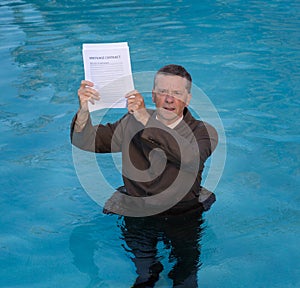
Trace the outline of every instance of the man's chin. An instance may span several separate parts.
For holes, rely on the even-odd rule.
[[[159,118],[160,118],[165,121],[171,121],[171,122],[176,120],[178,117],[178,115],[172,111],[164,109],[159,109],[158,114]]]

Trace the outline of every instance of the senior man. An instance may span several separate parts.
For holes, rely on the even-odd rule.
[[[124,183],[107,202],[103,212],[123,215],[122,235],[130,251],[134,255],[133,259],[138,276],[133,287],[153,287],[158,280],[163,267],[157,254],[157,242],[162,241],[170,250],[170,262],[174,263],[173,268],[168,275],[173,281],[173,287],[198,287],[197,280],[197,270],[199,266],[201,224],[203,212],[208,210],[215,199],[215,195],[201,186],[202,174],[205,162],[217,146],[218,137],[215,129],[209,124],[194,118],[188,108],[192,96],[191,92],[192,80],[191,76],[183,66],[171,64],[163,67],[157,71],[154,80],[152,99],[156,106],[155,110],[147,109],[142,95],[136,90],[130,92],[126,95],[128,111],[122,118],[113,123],[92,125],[88,105],[89,101],[93,103],[101,98],[99,92],[93,88],[94,84],[89,81],[83,80],[78,91],[80,107],[73,120],[71,130],[71,138],[72,144],[84,150],[99,153],[122,152],[122,175]]]

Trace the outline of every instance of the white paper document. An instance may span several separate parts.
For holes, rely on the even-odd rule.
[[[127,42],[121,42],[119,43],[89,44],[83,44],[83,55],[85,79],[93,82],[95,86],[93,87],[100,92],[100,100],[95,102],[95,104],[89,103],[89,112],[105,108],[125,108],[127,102],[125,96],[130,91],[134,90],[134,87],[131,68],[129,48]]]

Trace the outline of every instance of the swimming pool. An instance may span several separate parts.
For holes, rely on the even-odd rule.
[[[220,115],[226,134],[227,158],[223,175],[215,190],[217,201],[210,212],[205,214],[204,230],[201,240],[201,266],[198,273],[200,287],[300,287],[299,271],[300,251],[297,239],[300,231],[299,194],[299,122],[300,60],[299,45],[300,5],[297,0],[287,1],[154,1],[48,1],[2,0],[0,6],[0,45],[1,67],[0,71],[1,111],[1,182],[0,287],[130,287],[136,277],[134,267],[129,257],[124,251],[117,217],[103,216],[101,207],[91,200],[82,187],[76,175],[69,138],[69,124],[77,108],[76,90],[83,75],[81,48],[82,43],[129,41],[133,72],[153,71],[170,62],[184,65],[192,75],[196,85],[205,91]],[[169,278],[163,273],[157,287],[171,287]],[[159,249],[167,267],[166,250]],[[117,187],[119,179],[113,174],[110,179]],[[111,118],[119,117],[115,111]]]

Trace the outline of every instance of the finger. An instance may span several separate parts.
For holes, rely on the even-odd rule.
[[[96,100],[100,100],[100,96],[98,95],[92,94],[89,94],[85,95],[86,99],[87,97],[89,101],[91,99]]]
[[[98,91],[99,90],[97,90],[93,88],[88,87],[84,88],[84,91],[88,94],[94,97],[94,96],[97,97],[100,95]]]
[[[125,95],[125,98],[133,98],[137,95],[135,94],[139,94],[137,90],[133,90],[129,92]]]
[[[100,95],[98,91],[92,88],[88,88],[87,87],[79,89],[79,93],[78,94],[80,98],[84,98],[89,97],[87,98],[91,97],[95,99],[99,99],[100,97]]]
[[[133,103],[128,103],[127,110],[128,108],[129,113],[133,113],[134,111],[135,106],[134,105]]]
[[[80,88],[83,88],[87,86],[93,87],[94,85],[94,83],[88,80],[82,80],[80,86]]]
[[[89,98],[88,101],[94,105],[95,104],[95,100],[93,98]]]
[[[96,99],[92,97],[86,97],[80,100],[80,101],[82,105],[83,105],[88,102],[93,103],[91,104],[95,104],[95,101],[97,101],[100,99]]]
[[[133,98],[128,98],[127,101],[128,105],[135,103],[136,99],[132,97]]]
[[[131,114],[133,114],[136,110],[132,108],[127,110],[129,111],[128,112]]]
[[[130,113],[134,113],[136,111],[140,109],[140,106],[136,103],[132,103],[134,104],[128,105],[128,110]]]

